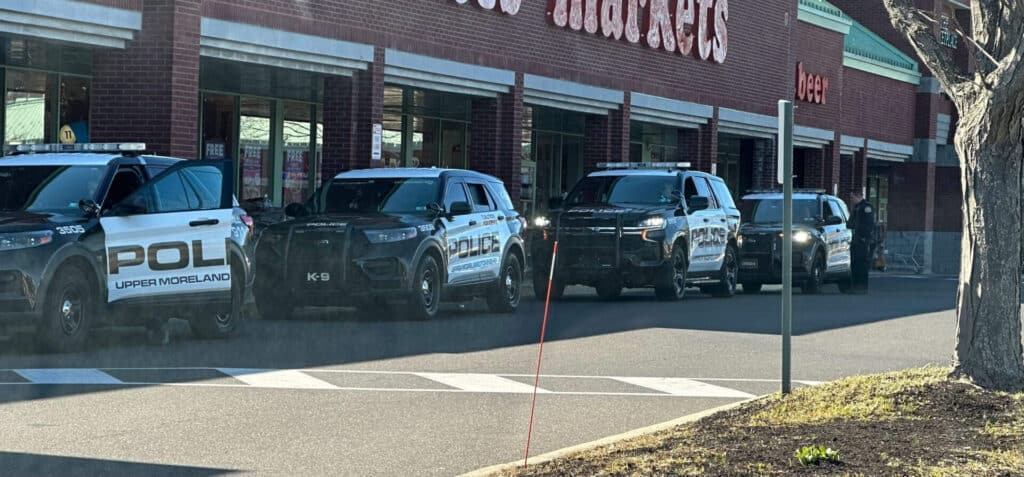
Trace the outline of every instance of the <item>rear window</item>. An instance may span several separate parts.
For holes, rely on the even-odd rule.
[[[720,205],[726,209],[736,209],[736,205],[732,197],[730,192],[724,182],[712,179],[710,183]]]
[[[513,210],[515,208],[511,199],[503,184],[495,182],[491,182],[487,184],[491,190],[493,195],[499,203],[500,208],[504,210]]]

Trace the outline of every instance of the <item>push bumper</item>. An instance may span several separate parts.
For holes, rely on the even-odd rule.
[[[745,253],[741,252],[739,262],[739,282],[754,282],[774,284],[782,282],[782,261],[781,254],[765,254]],[[810,275],[811,265],[809,257],[802,251],[794,250],[793,255],[792,268],[794,281],[803,281]]]

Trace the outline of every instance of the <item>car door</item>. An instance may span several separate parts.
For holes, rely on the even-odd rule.
[[[470,283],[476,281],[477,272],[471,268],[472,263],[471,253],[473,245],[472,239],[479,223],[475,213],[450,216],[442,219],[445,227],[448,252],[447,274],[449,286]],[[444,197],[444,209],[451,212],[453,203],[463,202],[472,205],[464,183],[461,179],[452,179],[447,184]]]
[[[230,163],[226,161],[182,161],[169,168],[104,212],[100,222],[105,234],[108,296],[108,302],[195,293],[198,298],[218,300],[230,297],[232,279],[227,246],[231,233],[232,207]]]
[[[482,281],[492,281],[497,279],[500,273],[502,245],[505,241],[502,236],[503,227],[507,238],[507,227],[504,227],[504,217],[497,206],[497,201],[492,197],[483,181],[468,179],[466,184],[474,211],[475,220],[478,224],[474,236],[476,254],[471,256],[474,268],[478,271],[478,279]]]
[[[684,195],[688,202],[691,196],[708,197],[709,205],[707,209],[689,212],[688,219],[691,236],[691,250],[689,270],[693,272],[719,271],[723,259],[728,231],[726,218],[715,198],[706,179],[699,176],[687,176],[684,186]]]
[[[828,225],[824,227],[828,243],[828,272],[843,272],[850,268],[852,232],[847,229],[847,217],[844,209],[838,200],[830,198],[825,202],[824,215],[826,220],[832,216],[841,218],[842,223],[834,225]]]

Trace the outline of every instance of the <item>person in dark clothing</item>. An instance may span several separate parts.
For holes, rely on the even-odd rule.
[[[854,192],[850,195],[851,201],[854,205],[848,227],[852,230],[851,260],[852,276],[852,291],[859,293],[866,293],[868,289],[868,279],[873,246],[873,236],[876,223],[874,207],[858,192]]]

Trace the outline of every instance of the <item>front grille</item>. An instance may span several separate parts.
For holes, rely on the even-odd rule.
[[[288,254],[288,269],[289,281],[293,284],[307,289],[332,288],[331,283],[341,283],[344,278],[344,264],[346,260],[347,236],[344,229],[331,229],[329,230],[297,230],[293,232]]]
[[[770,253],[774,250],[776,238],[777,240],[776,234],[766,233],[759,233],[757,234],[744,234],[743,247],[743,251],[747,253]]]

